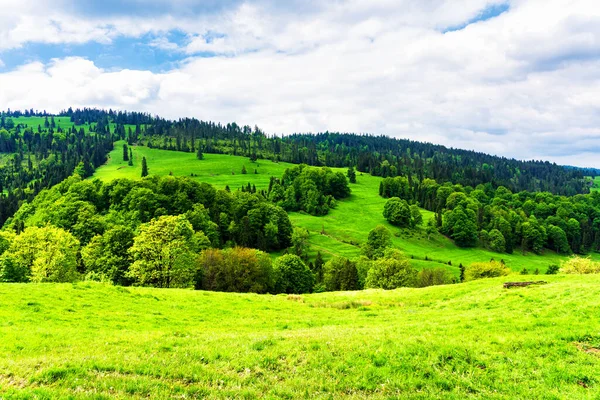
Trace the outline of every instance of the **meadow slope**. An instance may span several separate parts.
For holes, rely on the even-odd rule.
[[[512,254],[501,254],[478,248],[461,249],[449,239],[438,234],[428,239],[423,230],[402,230],[391,225],[381,216],[386,200],[378,195],[381,178],[358,173],[356,184],[349,184],[352,191],[351,197],[338,202],[338,206],[323,217],[317,217],[302,213],[289,213],[294,225],[309,229],[313,255],[320,250],[325,259],[338,255],[352,258],[360,255],[360,245],[366,241],[368,232],[379,224],[384,225],[394,233],[393,244],[414,259],[413,263],[416,268],[445,266],[458,276],[460,264],[467,265],[476,261],[488,261],[492,258],[502,259],[515,271],[526,269],[532,274],[536,269],[543,273],[550,264],[559,264],[565,257],[546,250],[543,255],[523,254],[517,250]],[[195,175],[193,179],[209,183],[221,189],[228,185],[233,190],[249,183],[256,185],[257,189],[267,189],[271,176],[282,177],[284,170],[294,164],[278,163],[267,160],[258,160],[255,164],[245,157],[204,153],[204,160],[197,160],[195,154],[147,148],[142,146],[132,146],[134,161],[132,167],[122,160],[122,142],[117,142],[106,164],[98,169],[93,177],[106,181],[118,178],[138,179],[141,175],[141,159],[146,156],[150,174],[184,176]],[[423,217],[425,222],[435,214],[422,208]],[[249,173],[241,174],[243,165]],[[593,258],[600,259],[600,255],[593,254]],[[345,173],[347,169],[337,169]]]
[[[481,280],[463,284],[415,289],[327,293],[300,296],[215,293],[186,290],[115,287],[96,283],[58,284],[0,284],[0,398],[12,399],[205,398],[442,398],[446,399],[487,398],[591,399],[600,397],[600,327],[598,299],[600,295],[600,276],[558,276],[547,277],[549,284],[520,289],[502,289],[503,279]]]

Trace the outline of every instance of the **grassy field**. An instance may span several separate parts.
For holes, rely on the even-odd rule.
[[[504,260],[509,267],[516,271],[527,269],[531,274],[537,269],[543,274],[549,265],[559,263],[565,258],[549,251],[540,256],[531,254],[523,255],[517,251],[513,254],[501,254],[481,249],[460,249],[452,241],[441,235],[434,235],[429,241],[422,230],[403,230],[392,226],[383,218],[382,213],[386,200],[377,195],[381,178],[359,173],[356,184],[351,184],[352,194],[349,198],[338,202],[338,207],[322,218],[302,213],[290,213],[290,218],[295,225],[309,229],[313,255],[320,250],[326,259],[337,254],[351,258],[360,256],[360,245],[365,242],[369,231],[379,224],[387,226],[394,234],[393,240],[394,246],[404,251],[407,255],[416,258],[414,263],[417,268],[428,266],[447,266],[457,275],[459,264],[467,265],[476,261],[488,261],[492,258]],[[105,181],[117,178],[139,178],[141,174],[141,159],[146,156],[150,174],[184,176],[196,175],[195,179],[213,184],[216,188],[224,188],[227,184],[233,191],[249,182],[256,185],[257,189],[267,189],[270,176],[281,177],[285,169],[293,165],[263,160],[252,163],[248,158],[225,155],[205,154],[205,160],[197,160],[195,154],[161,150],[133,146],[134,166],[129,166],[122,159],[122,142],[118,142],[111,153],[108,163],[97,170],[93,178],[98,178]],[[425,221],[432,217],[432,212],[421,210]],[[248,174],[240,174],[243,166],[247,168]],[[595,259],[600,259],[599,255],[593,255]],[[433,261],[425,262],[426,257]],[[254,173],[255,168],[259,174]]]
[[[301,296],[232,294],[179,290],[114,287],[97,283],[59,284],[0,284],[0,398],[12,399],[213,398],[324,398],[401,398],[430,399],[499,398],[590,399],[600,397],[600,327],[598,299],[600,295],[600,276],[558,276],[546,277],[550,284],[518,289],[503,290],[501,279],[482,280],[463,284],[416,289],[327,293]]]

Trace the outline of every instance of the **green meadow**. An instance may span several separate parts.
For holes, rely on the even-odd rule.
[[[365,242],[369,231],[379,224],[385,225],[394,234],[393,239],[394,246],[404,251],[407,256],[413,257],[413,263],[417,268],[443,266],[458,274],[460,264],[467,265],[473,262],[503,259],[508,266],[517,272],[526,269],[531,273],[538,271],[543,274],[549,265],[560,263],[565,258],[547,250],[543,255],[523,254],[518,251],[512,254],[501,254],[478,248],[464,249],[457,247],[450,239],[438,234],[428,239],[424,231],[400,229],[388,224],[381,214],[386,200],[378,196],[380,177],[357,173],[357,184],[351,184],[351,197],[338,202],[337,207],[324,217],[317,217],[302,213],[289,213],[294,225],[305,228],[309,231],[313,256],[319,250],[326,259],[338,255],[352,258],[360,255],[360,245]],[[194,179],[212,184],[219,189],[228,186],[233,190],[249,183],[256,185],[257,189],[267,189],[271,176],[281,177],[283,173],[291,164],[260,160],[254,163],[245,157],[215,154],[204,154],[204,160],[197,160],[195,154],[146,148],[142,146],[132,146],[134,165],[129,167],[122,157],[122,142],[117,142],[106,164],[98,169],[93,177],[106,181],[118,178],[139,178],[141,174],[141,158],[146,157],[150,174],[184,176],[194,175]],[[431,211],[422,210],[425,222],[434,215]],[[247,174],[241,172],[245,165]],[[599,255],[592,255],[596,259],[600,259]]]
[[[557,276],[545,277],[549,284],[517,289],[502,289],[505,279],[524,279],[517,276],[421,289],[375,290],[325,293],[300,296],[218,293],[187,290],[118,287],[88,282],[72,284],[1,284],[0,290],[0,398],[6,399],[241,398],[291,399],[296,398],[334,399],[349,398],[463,399],[468,398],[503,399],[591,399],[600,397],[600,322],[599,318],[600,276]]]

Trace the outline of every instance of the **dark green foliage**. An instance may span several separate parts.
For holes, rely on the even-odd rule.
[[[318,251],[315,260],[313,264],[313,270],[312,270],[315,276],[317,282],[322,282],[324,273],[323,268],[325,263],[323,259],[322,255],[320,251]]]
[[[82,249],[82,258],[85,268],[86,273],[92,272],[101,275],[115,284],[120,285],[130,285],[133,281],[125,275],[132,261],[132,258],[129,250],[133,244],[134,232],[128,226],[116,226],[106,231],[102,236],[95,236],[86,247]]]
[[[314,278],[312,273],[303,261],[297,255],[287,254],[278,258],[273,265],[275,281],[274,291],[277,293],[299,294],[311,292],[314,284]]]
[[[411,220],[411,213],[408,202],[397,197],[392,197],[385,204],[383,212],[383,216],[393,225],[401,227],[409,227],[412,225]]]
[[[334,257],[324,265],[324,276],[323,281],[327,291],[339,291],[356,290],[360,289],[359,285],[358,272],[355,263],[344,257]]]
[[[127,144],[123,144],[123,161],[129,161],[129,152]]]
[[[553,275],[558,273],[560,269],[560,268],[558,265],[554,264],[549,266],[546,272],[547,275]]]
[[[350,166],[348,169],[347,175],[350,183],[356,183],[356,172],[353,166]]]
[[[316,168],[305,165],[300,165],[286,170],[281,180],[282,181],[274,180],[271,185],[271,190],[268,194],[272,200],[287,210],[292,211],[302,210],[312,215],[326,215],[331,207],[335,207],[335,199],[341,199],[349,196],[350,191],[346,177],[341,172],[334,172],[328,168]]]
[[[143,157],[142,160],[142,168],[141,177],[145,177],[148,176],[148,167],[147,162],[145,157]]]
[[[243,165],[242,168],[241,173],[243,174],[247,174],[247,171],[245,165]]]

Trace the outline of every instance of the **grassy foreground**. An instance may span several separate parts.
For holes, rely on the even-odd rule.
[[[458,285],[389,291],[341,292],[300,296],[231,294],[178,290],[115,287],[93,283],[65,284],[0,284],[0,399],[102,398],[439,398],[452,399],[475,398],[598,398],[600,394],[600,327],[598,299],[600,295],[600,276],[549,276],[547,285],[507,290],[502,288],[502,281],[516,277],[476,281]]]
[[[382,214],[386,200],[378,195],[381,178],[359,173],[356,184],[349,184],[353,194],[348,198],[338,202],[338,206],[323,217],[317,217],[302,213],[290,213],[291,223],[309,230],[313,256],[319,250],[326,259],[335,256],[356,257],[360,255],[360,245],[366,242],[368,232],[379,224],[385,225],[394,235],[393,240],[394,246],[404,251],[406,255],[415,257],[413,263],[416,268],[431,267],[446,267],[458,276],[458,264],[468,265],[474,262],[504,259],[507,265],[516,272],[525,269],[532,273],[537,269],[543,274],[550,264],[558,264],[566,258],[548,250],[541,256],[531,254],[523,255],[518,250],[511,254],[500,254],[479,248],[461,249],[443,235],[434,235],[428,240],[423,230],[401,230],[387,223]],[[281,177],[286,169],[294,165],[263,160],[252,163],[245,157],[204,153],[204,160],[197,160],[195,154],[147,148],[143,146],[132,146],[134,165],[129,167],[122,159],[122,142],[117,142],[106,165],[99,168],[93,177],[106,181],[119,178],[138,179],[141,175],[141,158],[146,157],[151,175],[193,176],[197,180],[209,183],[220,189],[228,185],[233,191],[248,183],[256,185],[257,189],[267,189],[271,176]],[[434,215],[431,211],[421,210],[425,222]],[[240,173],[244,165],[248,174]],[[600,255],[594,254],[593,259],[600,259]],[[345,173],[347,169],[336,169]]]

